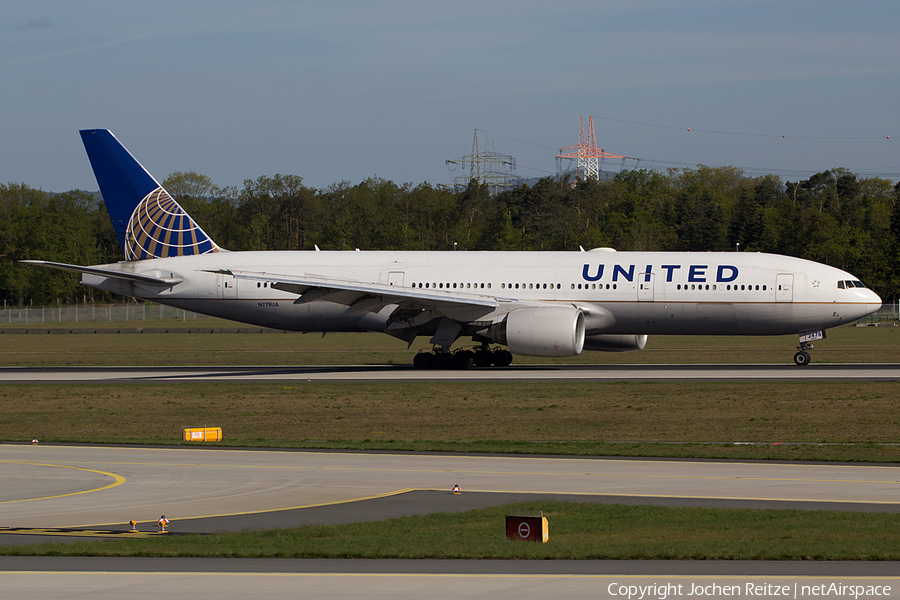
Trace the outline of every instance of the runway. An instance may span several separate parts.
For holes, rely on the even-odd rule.
[[[272,366],[244,367],[14,367],[0,368],[0,383],[88,383],[193,382],[308,381],[381,381],[390,382],[413,381],[580,381],[608,382],[629,381],[900,381],[900,364],[822,364],[803,366],[762,364],[702,365],[515,365],[505,368],[476,368],[465,370],[420,370],[404,365],[378,366],[312,366],[294,367]]]
[[[163,513],[171,520],[171,530],[208,532],[364,520],[502,504],[525,497],[579,499],[587,501],[722,506],[787,507],[900,512],[900,467],[886,466],[629,459],[404,454],[304,451],[33,445],[0,444],[0,527],[122,529],[133,518],[144,532],[156,530],[152,523]],[[879,563],[876,571],[856,570],[856,564],[842,563],[844,570],[813,571],[803,563],[771,563],[767,570],[757,571],[762,563],[734,572],[734,563],[693,563],[506,561],[291,561],[286,563],[215,561],[114,561],[115,569],[104,558],[65,562],[0,558],[5,591],[21,589],[56,596],[73,584],[86,596],[109,597],[127,588],[130,596],[150,597],[148,589],[185,598],[202,586],[228,597],[285,591],[404,598],[507,594],[522,598],[544,598],[548,592],[578,597],[616,597],[606,589],[612,584],[659,584],[663,575],[674,584],[720,585],[729,582],[830,582],[839,574],[897,587],[895,564]],[[20,537],[2,532],[0,543]],[[464,490],[459,496],[449,492],[456,483]]]

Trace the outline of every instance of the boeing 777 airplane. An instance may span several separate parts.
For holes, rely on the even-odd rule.
[[[417,353],[413,362],[417,368],[488,366],[509,366],[514,355],[572,357],[585,350],[624,351],[644,349],[648,335],[799,335],[795,364],[809,364],[811,342],[824,338],[826,329],[855,321],[880,309],[882,300],[855,277],[840,269],[798,258],[762,253],[620,252],[606,248],[575,252],[286,251],[230,252],[218,246],[108,130],[82,130],[82,139],[126,259],[114,264],[82,266],[42,261],[24,262],[80,273],[84,285],[204,314],[266,327],[305,332],[381,332],[411,343],[419,336],[429,336],[434,351]],[[452,343],[470,336],[477,349],[450,351]]]

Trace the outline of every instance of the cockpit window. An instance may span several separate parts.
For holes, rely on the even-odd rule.
[[[838,289],[844,289],[863,288],[867,287],[860,281],[856,280],[845,280],[843,281],[838,281],[837,284]]]

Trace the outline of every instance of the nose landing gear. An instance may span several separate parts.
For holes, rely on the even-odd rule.
[[[796,365],[800,366],[804,366],[808,365],[811,360],[811,355],[804,350],[802,350],[797,352],[794,356],[794,361]]]
[[[805,342],[801,342],[798,348],[798,352],[794,356],[794,361],[797,366],[805,366],[809,364],[811,360],[811,356],[807,350],[815,348],[814,346]]]
[[[794,356],[794,363],[798,366],[807,366],[811,361],[811,357],[808,351],[815,347],[809,342],[825,339],[825,330],[815,330],[799,334],[799,342],[798,351]]]

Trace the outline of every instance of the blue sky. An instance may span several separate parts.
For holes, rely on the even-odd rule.
[[[5,7],[0,19],[0,113],[4,124],[0,147],[0,183],[20,182],[49,191],[97,188],[77,130],[108,127],[160,181],[175,170],[193,170],[211,177],[219,186],[241,186],[244,179],[277,173],[299,175],[311,188],[376,176],[402,183],[444,183],[463,173],[450,170],[444,161],[470,154],[474,129],[486,132],[496,151],[515,156],[521,177],[553,174],[559,148],[578,142],[579,118],[594,115],[598,143],[610,152],[642,159],[625,161],[627,169],[703,165],[743,167],[750,174],[773,171],[792,181],[832,167],[845,167],[862,175],[900,179],[900,46],[896,36],[900,7],[897,2],[655,0],[601,1],[432,2],[335,0],[320,2],[253,0],[125,2],[120,0],[71,2],[32,0]],[[604,165],[618,171],[621,160]]]

